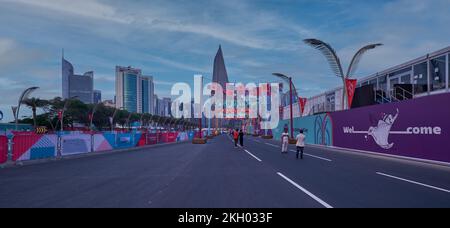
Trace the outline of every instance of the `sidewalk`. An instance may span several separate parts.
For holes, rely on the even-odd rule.
[[[51,162],[56,162],[65,160],[69,160],[87,157],[95,156],[99,156],[119,153],[128,152],[132,152],[141,150],[145,149],[156,148],[173,145],[188,143],[192,142],[188,140],[187,141],[168,143],[162,144],[148,145],[140,147],[131,147],[131,148],[111,150],[94,152],[78,154],[71,155],[59,157],[55,157],[43,159],[34,160],[20,161],[9,161],[3,164],[0,164],[0,170],[6,168],[20,167],[25,166],[40,164]]]

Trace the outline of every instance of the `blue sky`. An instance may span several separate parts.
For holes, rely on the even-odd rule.
[[[76,73],[95,71],[95,88],[102,90],[104,99],[112,99],[114,95],[114,70],[116,65],[130,65],[142,69],[144,74],[154,76],[156,81],[156,93],[161,97],[169,95],[172,84],[176,82],[192,82],[194,74],[202,74],[211,79],[213,58],[220,43],[222,46],[230,80],[241,82],[261,82],[274,81],[271,72],[282,72],[293,76],[301,96],[311,96],[339,86],[341,81],[334,76],[320,53],[302,43],[304,38],[319,38],[333,45],[339,54],[344,65],[348,63],[356,50],[367,43],[382,42],[384,46],[367,54],[361,63],[356,77],[362,77],[415,58],[450,45],[449,14],[450,0],[370,0],[366,1],[334,0],[311,1],[277,0],[177,1],[153,0],[149,1],[89,0],[0,0],[0,108],[6,116],[4,122],[11,119],[10,106],[15,104],[20,93],[25,87],[37,85],[41,87],[33,96],[48,98],[61,95],[61,49],[65,48],[66,58],[73,63]]]

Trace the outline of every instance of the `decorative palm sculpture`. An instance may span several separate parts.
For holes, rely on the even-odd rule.
[[[339,58],[337,55],[335,50],[328,44],[320,40],[316,39],[305,39],[304,42],[314,48],[320,51],[326,58],[333,72],[336,76],[341,78],[343,82],[342,108],[343,110],[346,109],[345,104],[345,99],[347,95],[346,79],[348,79],[354,74],[363,55],[368,51],[384,44],[379,43],[377,44],[370,44],[363,47],[354,55],[345,75]]]

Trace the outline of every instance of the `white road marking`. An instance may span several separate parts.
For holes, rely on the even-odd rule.
[[[327,208],[333,208],[333,207],[322,200],[310,192],[293,181],[287,177],[282,174],[283,173],[278,172],[277,174],[290,183],[296,187],[318,202],[322,205]]]
[[[304,153],[305,156],[309,156],[315,158],[323,160],[330,162],[332,162],[332,160],[318,156],[309,154],[308,153]],[[293,150],[289,150],[292,152],[297,153],[297,151]]]
[[[382,175],[383,176],[388,177],[399,180],[414,184],[430,188],[441,191],[445,192],[450,193],[450,190],[445,189],[429,185],[414,181],[398,177],[392,175],[384,174],[386,173],[377,172],[378,175]]]
[[[244,151],[246,152],[254,158],[260,162],[262,162],[262,160],[257,157],[247,150]]]
[[[280,148],[280,146],[268,143],[265,143],[265,144],[273,147]]]

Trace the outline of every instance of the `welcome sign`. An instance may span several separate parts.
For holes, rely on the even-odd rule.
[[[330,113],[333,123],[333,130],[334,146],[382,153],[437,161],[450,162],[450,151],[443,148],[450,148],[450,94],[440,94],[401,102],[358,108],[347,111]]]

